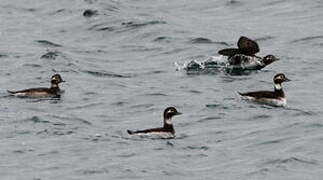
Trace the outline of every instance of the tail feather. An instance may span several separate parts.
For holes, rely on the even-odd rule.
[[[129,130],[127,130],[128,134],[132,135],[133,134],[136,132]]]
[[[16,92],[17,91],[13,91],[7,90],[7,92],[11,94],[15,94]]]
[[[244,94],[246,93],[242,93],[238,91],[237,93],[242,96],[246,95]]]
[[[149,130],[139,130],[133,131],[131,130],[127,130],[128,134],[132,135],[135,134],[148,133],[149,133]]]

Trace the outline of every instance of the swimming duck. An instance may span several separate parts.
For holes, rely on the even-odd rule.
[[[238,48],[229,48],[223,49],[218,52],[220,54],[228,57],[228,59],[227,68],[231,70],[259,70],[276,61],[280,59],[278,58],[273,55],[268,55],[264,57],[261,57],[254,55],[259,52],[259,48],[258,43],[246,37],[242,36],[239,39],[237,44]]]
[[[52,97],[59,96],[60,91],[59,84],[60,83],[65,82],[61,77],[59,74],[56,74],[51,77],[51,87],[49,88],[39,87],[41,88],[33,88],[16,91],[12,91],[8,90],[8,94],[9,93],[12,95],[22,97],[35,97],[33,98],[41,97]]]
[[[179,115],[182,114],[175,109],[177,108],[171,107],[167,107],[164,111],[163,117],[164,119],[164,123],[163,127],[157,128],[148,129],[142,130],[133,131],[131,130],[127,130],[128,134],[133,135],[155,135],[159,136],[163,138],[174,138],[175,136],[175,131],[171,120],[173,116]]]
[[[274,83],[274,91],[259,91],[242,93],[238,92],[241,96],[249,100],[273,106],[286,106],[287,102],[287,100],[285,96],[285,94],[282,88],[282,83],[290,81],[283,73],[278,73],[280,74],[276,74],[273,79]]]

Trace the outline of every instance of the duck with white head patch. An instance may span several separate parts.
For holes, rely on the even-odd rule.
[[[177,109],[173,107],[169,107],[164,110],[163,119],[164,117],[164,123],[163,127],[157,128],[148,129],[142,130],[133,131],[131,130],[127,130],[128,134],[133,135],[156,135],[162,138],[174,138],[175,136],[175,130],[172,123],[172,117],[178,115],[183,114],[175,110]]]
[[[264,57],[263,58],[255,55],[255,54],[259,52],[259,48],[258,43],[246,37],[242,36],[241,36],[237,44],[238,48],[231,48],[223,49],[218,52],[220,54],[228,57],[228,61],[227,68],[230,70],[238,70],[242,71],[247,70],[259,70],[276,61],[280,59],[278,58],[273,55],[268,55]]]
[[[42,87],[38,88],[33,88],[22,90],[16,91],[12,91],[8,90],[8,94],[9,93],[14,96],[23,97],[41,98],[42,97],[58,97],[60,92],[59,83],[65,82],[61,77],[59,74],[56,74],[51,77],[51,87],[49,88]]]
[[[278,73],[280,74],[276,74],[273,79],[274,83],[274,91],[259,91],[253,92],[241,93],[239,92],[240,95],[249,100],[273,106],[285,106],[287,102],[284,91],[283,91],[282,87],[282,83],[290,81],[283,73]]]

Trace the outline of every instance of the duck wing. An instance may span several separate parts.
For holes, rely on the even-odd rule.
[[[52,89],[48,88],[32,88],[30,89],[26,89],[17,91],[13,91],[7,90],[11,95],[18,96],[25,96],[36,97],[47,96],[52,94],[56,94],[55,93]]]
[[[227,48],[225,49],[220,50],[217,52],[221,55],[227,56],[231,57],[237,54],[241,54],[242,53],[240,49],[236,48]]]
[[[16,91],[7,90],[7,92],[12,94],[21,93],[25,93],[40,92],[50,92],[50,89],[48,88],[29,88],[31,89],[27,89]]]
[[[239,49],[239,50],[243,52],[242,54],[249,55],[249,56],[253,56],[257,53],[259,52],[259,47],[257,43],[257,42],[254,41],[244,36],[241,36],[238,41],[237,45]]]
[[[270,91],[258,91],[254,92],[249,92],[243,93],[237,92],[242,96],[252,97],[256,99],[267,98],[277,98],[277,96],[274,92]]]
[[[133,134],[147,134],[155,132],[165,132],[165,129],[162,127],[158,128],[156,128],[141,130],[134,131],[130,130],[127,130],[128,134],[132,135]]]

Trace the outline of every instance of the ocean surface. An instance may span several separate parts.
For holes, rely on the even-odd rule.
[[[271,180],[321,180],[323,176],[323,56],[323,0],[203,0],[199,1],[177,0],[54,0],[0,0],[0,160],[0,180],[50,180],[58,179],[75,180],[138,179],[168,179]],[[175,65],[218,56],[217,51],[224,48],[235,47],[240,36],[246,36],[257,41],[260,48],[259,56],[273,54],[281,59],[260,71],[242,75],[231,75],[224,72],[205,74],[189,74]],[[285,108],[272,107],[241,100],[236,91],[273,90],[272,77],[281,72],[293,81],[283,84],[289,102]],[[126,133],[126,129],[142,129],[162,126],[162,111],[169,106],[175,106],[183,115],[173,118],[177,138],[167,139],[132,137]],[[59,85],[64,92],[60,99],[37,99],[10,97],[6,90],[16,90],[34,87],[48,87],[51,75],[59,73],[66,82]]]

